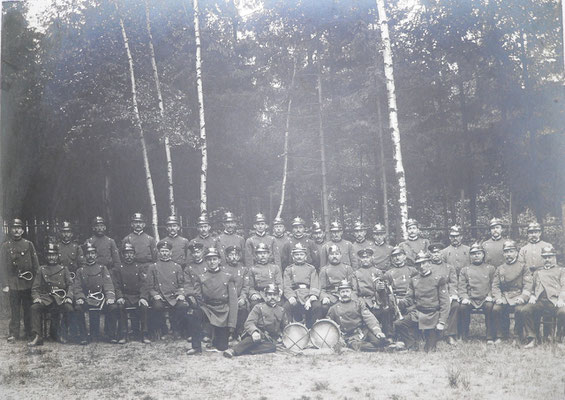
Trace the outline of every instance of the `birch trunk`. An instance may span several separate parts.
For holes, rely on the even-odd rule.
[[[152,221],[153,233],[156,240],[159,241],[157,207],[156,202],[152,177],[149,164],[147,148],[140,116],[137,99],[136,84],[133,66],[133,61],[123,20],[121,16],[117,2],[114,2],[117,14],[119,19],[124,46],[128,60],[131,85],[132,102],[133,106],[136,124],[138,128],[140,142],[142,149],[143,162],[146,176],[146,181],[148,192],[152,213]]]
[[[285,129],[284,150],[284,161],[282,182],[281,189],[281,198],[279,208],[277,213],[276,218],[280,218],[284,207],[287,180],[288,172],[288,161],[289,139],[290,114],[292,102],[292,91],[294,87],[294,84],[297,66],[297,61],[296,57],[294,58],[293,71],[291,81],[289,89],[288,98],[286,121]]]
[[[381,185],[382,190],[383,194],[383,215],[385,230],[388,239],[389,236],[389,222],[388,199],[388,185],[386,172],[385,161],[383,138],[383,127],[381,107],[379,100],[377,100],[377,114],[378,120],[377,135],[378,143],[380,154],[380,163]]]
[[[394,76],[392,54],[392,49],[388,26],[388,19],[386,13],[384,0],[376,0],[378,12],[378,17],[383,45],[383,50],[384,68],[386,83],[389,114],[389,121],[393,146],[393,155],[395,162],[395,171],[398,182],[399,190],[399,202],[401,221],[401,227],[404,239],[408,238],[405,224],[408,218],[407,194],[404,167],[403,168],[400,135],[398,121]]]
[[[149,38],[149,46],[151,58],[151,62],[156,88],[158,99],[158,103],[161,120],[162,122],[164,119],[164,104],[161,90],[160,83],[156,61],[154,47],[152,39],[152,32],[149,11],[149,5],[148,0],[145,0],[145,6],[146,26]],[[173,167],[170,146],[168,134],[165,134],[164,141],[167,166],[168,191],[169,201],[170,215],[176,215],[173,182]]]
[[[327,172],[325,152],[325,138],[323,126],[323,116],[322,89],[321,72],[318,68],[318,93],[319,115],[319,138],[320,144],[321,164],[322,186],[322,194],[323,216],[324,228],[328,231],[330,222],[329,209],[328,195],[327,184]]]
[[[205,126],[204,100],[203,93],[202,70],[201,47],[201,41],[199,25],[199,11],[198,0],[193,0],[193,13],[195,34],[196,52],[196,69],[197,89],[199,109],[200,132],[201,150],[201,169],[200,192],[200,209],[201,213],[207,212],[207,172],[208,168],[207,163],[207,140]]]

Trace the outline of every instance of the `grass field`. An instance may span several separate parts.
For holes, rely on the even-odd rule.
[[[44,346],[28,349],[24,341],[9,345],[3,338],[0,344],[0,399],[7,399],[216,399],[437,399],[565,399],[565,345],[546,344],[528,351],[505,344],[488,348],[484,342],[474,341],[451,346],[441,343],[437,352],[429,354],[423,352],[383,353],[358,353],[347,351],[340,354],[325,354],[311,349],[304,356],[282,353],[226,359],[219,353],[209,352],[197,357],[189,357],[184,354],[189,345],[185,341],[157,342],[147,346],[135,341],[122,346],[101,343],[84,346],[46,342]],[[6,321],[0,321],[0,328],[6,331]]]

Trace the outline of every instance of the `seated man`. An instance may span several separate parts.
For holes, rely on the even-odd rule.
[[[66,341],[65,335],[59,335],[58,329],[59,325],[59,318],[61,311],[65,316],[73,311],[72,303],[73,293],[73,282],[68,268],[59,263],[59,257],[58,246],[54,244],[48,244],[46,250],[47,265],[41,266],[33,282],[31,293],[33,299],[33,303],[31,307],[32,319],[32,330],[33,340],[27,344],[31,346],[41,345],[43,342],[41,324],[41,313],[46,310],[50,312],[51,316],[51,335],[53,339],[57,339],[64,344]],[[62,327],[62,332],[66,332],[66,323]],[[62,319],[67,322],[67,317]]]
[[[562,339],[565,327],[565,269],[557,265],[556,254],[555,250],[551,244],[541,249],[541,256],[544,262],[544,266],[534,272],[533,279],[533,293],[530,297],[529,304],[524,307],[524,321],[526,332],[529,342],[525,348],[531,348],[535,346],[535,341],[536,333],[535,326],[539,326],[540,318],[544,314],[557,317],[557,330],[559,338]]]
[[[364,301],[359,299],[352,299],[352,287],[348,280],[344,280],[338,285],[339,297],[339,301],[330,308],[328,312],[328,317],[339,325],[343,338],[347,347],[357,351],[373,352],[379,350],[390,343],[385,339],[385,334],[382,332],[378,321],[375,317],[367,308]]]
[[[439,335],[438,331],[443,331],[449,312],[449,295],[444,276],[432,270],[429,255],[421,251],[416,258],[415,263],[417,267],[418,273],[410,279],[409,289],[406,297],[399,301],[410,307],[408,314],[394,323],[395,329],[402,341],[395,346],[399,349],[406,348],[414,350],[418,350],[418,329],[423,331],[426,341],[424,351],[435,350]]]
[[[272,353],[276,351],[276,347],[277,339],[281,337],[283,329],[287,324],[286,312],[282,307],[278,305],[280,301],[279,295],[280,291],[274,284],[269,284],[264,290],[265,302],[255,305],[251,311],[245,323],[245,334],[242,340],[234,348],[224,351],[223,355],[228,358],[245,354],[253,354]]]
[[[115,289],[109,272],[106,266],[97,262],[97,249],[91,242],[87,242],[85,246],[85,252],[86,264],[82,267],[78,269],[74,281],[73,293],[75,298],[75,311],[78,315],[76,319],[78,321],[80,340],[81,344],[87,344],[86,339],[86,328],[85,311],[89,313],[90,334],[92,342],[98,340],[100,333],[100,311],[105,315],[105,324],[114,328],[118,310],[115,301]],[[108,332],[110,341],[117,344],[116,332],[111,330]]]
[[[147,269],[144,265],[135,261],[135,247],[130,243],[127,242],[123,244],[122,255],[122,264],[114,269],[113,273],[114,277],[114,282],[117,300],[116,303],[118,307],[120,317],[118,326],[119,344],[126,344],[128,333],[128,313],[127,308],[136,307],[135,314],[136,318],[132,320],[132,328],[134,332],[134,336],[140,337],[141,341],[147,344],[151,343],[148,337],[147,321],[148,305],[146,300],[141,301],[141,296],[142,292],[145,288],[145,280]],[[141,337],[140,334],[140,324],[141,326]]]
[[[165,319],[165,313],[169,308],[173,312],[169,314],[173,336],[177,336],[180,330],[180,326],[185,317],[188,306],[185,297],[185,286],[184,273],[180,265],[172,261],[172,247],[171,243],[161,240],[157,245],[159,260],[155,263],[149,266],[146,278],[146,286],[141,295],[140,305],[147,306],[151,302],[153,318],[156,330],[161,331],[162,338],[167,338],[168,330]]]
[[[229,331],[235,330],[237,321],[238,303],[234,276],[221,267],[221,259],[216,248],[209,248],[206,257],[207,266],[206,271],[199,275],[194,277],[190,287],[189,298],[193,311],[189,316],[191,326],[193,330],[192,339],[192,347],[186,354],[193,355],[202,353],[202,322],[209,322],[213,330],[213,337],[211,345],[222,352],[228,348]]]
[[[265,243],[259,243],[255,248],[255,263],[249,270],[249,287],[248,298],[250,305],[250,309],[263,300],[261,293],[269,284],[274,284],[280,291],[282,287],[282,276],[280,267],[274,263],[270,262],[271,256],[270,248]]]
[[[471,264],[464,267],[460,270],[458,286],[458,293],[461,300],[459,312],[460,324],[461,329],[460,334],[463,339],[467,339],[469,334],[470,319],[472,310],[479,310],[483,312],[485,316],[486,338],[488,344],[492,344],[495,337],[494,324],[492,320],[493,299],[491,289],[495,271],[495,267],[484,262],[485,256],[485,252],[480,243],[474,243],[470,248],[469,252]]]
[[[237,322],[235,331],[232,338],[235,339],[243,333],[243,327],[248,315],[248,307],[247,294],[249,290],[249,270],[241,260],[242,251],[239,246],[230,246],[225,249],[225,257],[227,261],[227,266],[224,267],[225,271],[233,275],[234,279],[236,292],[238,299],[238,303]]]
[[[408,266],[406,262],[407,258],[405,250],[398,246],[397,246],[392,249],[390,256],[391,262],[391,268],[386,271],[384,275],[385,281],[391,284],[394,296],[398,301],[405,298],[408,292],[411,277],[417,274],[416,268]],[[405,302],[399,302],[398,304],[400,311],[405,312]],[[400,318],[400,315],[395,316]]]

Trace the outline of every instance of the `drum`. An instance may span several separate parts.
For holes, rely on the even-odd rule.
[[[339,325],[332,320],[328,319],[323,319],[317,321],[312,327],[310,331],[310,339],[312,343],[316,348],[321,349],[333,349],[339,343],[341,335]]]
[[[284,328],[282,338],[283,345],[289,350],[293,352],[299,352],[308,346],[310,341],[309,332],[307,328],[303,324],[299,323],[291,323]]]

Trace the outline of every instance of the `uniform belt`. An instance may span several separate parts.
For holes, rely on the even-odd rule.
[[[227,301],[222,299],[207,299],[204,301],[206,305],[207,304],[214,306],[218,306],[220,305],[227,304]]]
[[[310,285],[308,284],[296,284],[292,285],[292,290],[301,289],[309,289],[310,287]]]
[[[426,307],[416,306],[416,309],[421,312],[424,313],[430,313],[434,312],[439,311],[440,307],[439,306],[433,307]]]

